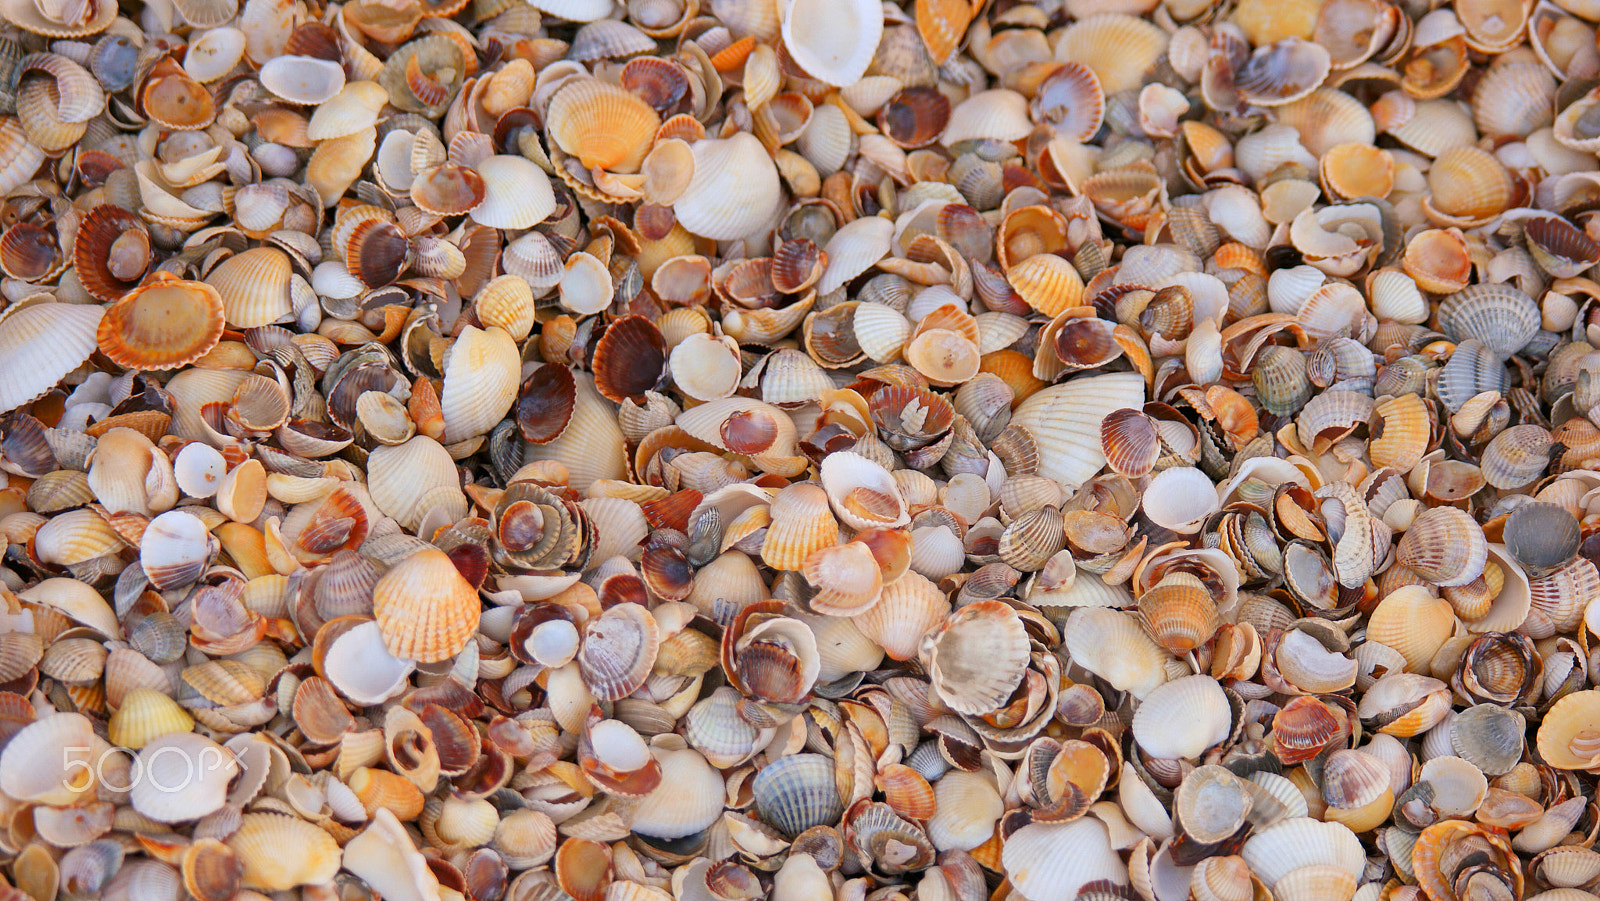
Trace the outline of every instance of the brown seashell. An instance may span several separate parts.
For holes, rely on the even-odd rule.
[[[137,370],[167,370],[187,365],[208,353],[222,337],[225,316],[222,297],[216,288],[203,282],[183,281],[163,271],[145,284],[127,293],[108,309],[98,326],[97,343],[101,350],[118,365]]]
[[[645,392],[655,389],[666,367],[666,343],[656,325],[642,316],[626,316],[612,323],[601,337],[594,354],[593,365],[596,387],[607,398],[619,403],[630,398],[642,403]]]
[[[103,204],[90,212],[79,226],[73,245],[73,264],[85,289],[101,300],[114,302],[139,284],[150,262],[151,250],[148,227],[133,213],[112,204]]]

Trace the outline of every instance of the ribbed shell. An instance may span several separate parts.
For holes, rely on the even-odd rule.
[[[100,306],[58,303],[41,303],[23,307],[13,306],[0,320],[0,412],[10,411],[43,395],[65,376],[84,363],[96,349],[96,330],[105,311]]]
[[[1077,379],[1041,390],[1024,401],[1013,413],[1011,425],[1025,427],[1032,435],[1040,449],[1039,474],[1052,478],[1073,489],[1094,475],[1106,462],[1099,442],[1101,422],[1115,409],[1142,407],[1145,400],[1143,378],[1137,373],[1116,373]]]
[[[1538,306],[1528,295],[1508,283],[1473,285],[1447,297],[1441,302],[1438,311],[1439,328],[1458,342],[1475,338],[1501,357],[1508,357],[1520,351],[1539,329],[1541,317]]]
[[[821,754],[803,753],[780,758],[757,772],[751,784],[755,803],[765,821],[791,837],[796,836],[810,827],[834,823],[843,812],[843,805],[834,781],[834,762]]]

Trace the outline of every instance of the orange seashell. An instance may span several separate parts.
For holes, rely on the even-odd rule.
[[[447,659],[460,652],[477,628],[481,606],[477,593],[444,552],[429,547],[407,557],[382,577],[373,589],[373,614],[382,630],[386,646],[396,657],[424,662],[435,662]]]
[[[886,803],[898,814],[909,819],[926,820],[934,814],[936,800],[933,788],[922,775],[910,767],[902,764],[891,764],[882,768],[874,778],[874,785],[884,793]]]
[[[137,215],[113,204],[103,204],[90,212],[79,226],[73,245],[73,264],[86,291],[102,300],[113,302],[138,285],[152,258],[148,228]]]
[[[222,299],[217,289],[203,282],[181,280],[169,273],[161,272],[148,283],[128,293],[108,309],[98,326],[97,342],[101,350],[118,365],[137,370],[166,370],[189,364],[209,352],[219,342],[225,324]]]
[[[150,119],[167,128],[186,130],[204,129],[216,119],[216,106],[212,96],[206,87],[193,79],[170,57],[162,57],[150,71],[140,92],[140,106]]]
[[[624,174],[637,172],[652,144],[662,120],[646,101],[622,88],[589,78],[572,80],[559,90],[551,101],[546,118],[551,138],[562,151],[575,158],[587,169],[598,168]]]

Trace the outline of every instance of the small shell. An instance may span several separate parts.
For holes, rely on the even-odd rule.
[[[342,90],[345,84],[345,71],[337,62],[306,56],[280,56],[267,61],[257,74],[261,84],[280,98],[299,105],[316,106],[330,100]]]
[[[827,4],[822,0],[782,0],[781,33],[785,48],[796,64],[813,78],[838,87],[849,86],[859,81],[872,61],[884,29],[883,8],[870,0],[847,0]]]
[[[763,818],[785,834],[793,837],[814,826],[832,824],[843,812],[843,806],[834,782],[834,763],[823,755],[803,753],[783,757],[758,770],[751,784],[755,802]]]
[[[929,669],[934,687],[949,706],[959,712],[977,715],[993,711],[1003,704],[1021,681],[1028,658],[1026,634],[1021,621],[1011,609],[997,602],[981,601],[959,609],[939,632],[929,638]]]

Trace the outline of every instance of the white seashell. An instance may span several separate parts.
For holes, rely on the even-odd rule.
[[[1149,755],[1156,758],[1197,759],[1205,750],[1227,738],[1232,722],[1232,712],[1226,695],[1217,680],[1207,675],[1192,675],[1170,681],[1155,688],[1143,700],[1135,712],[1131,728],[1136,742]]]
[[[1143,497],[1145,514],[1156,524],[1180,534],[1191,534],[1199,530],[1205,520],[1219,509],[1220,503],[1209,476],[1194,467],[1173,467],[1160,472],[1151,481]]]
[[[939,142],[947,146],[970,140],[992,140],[1004,142],[1020,140],[1033,131],[1033,125],[1029,114],[1027,98],[1015,91],[1001,88],[978,92],[956,106],[951,112],[949,120]]]
[[[1131,763],[1123,762],[1118,785],[1118,800],[1128,819],[1136,826],[1150,836],[1159,840],[1171,838],[1175,832],[1171,816],[1161,801],[1138,775]]]
[[[1018,830],[1005,841],[1001,856],[1004,872],[1016,892],[1030,901],[1074,901],[1083,885],[1103,879],[1118,885],[1127,885],[1128,870],[1110,844],[1108,830],[1100,821],[1090,816],[1063,823],[1033,823]]]
[[[94,762],[105,744],[95,735],[92,723],[80,713],[62,713],[37,720],[22,728],[6,745],[0,756],[0,791],[14,801],[56,805],[75,804],[92,798],[96,779]]]
[[[306,134],[311,140],[319,142],[361,134],[376,124],[379,112],[388,101],[387,91],[371,80],[346,83],[333,97],[319,105],[307,126]],[[367,149],[368,156],[374,151]]]
[[[567,260],[560,282],[559,299],[563,307],[580,315],[590,315],[601,312],[611,304],[614,293],[613,281],[609,271],[599,259],[588,253],[580,251],[572,254]]]
[[[784,43],[794,61],[812,77],[838,87],[849,86],[860,80],[874,57],[883,29],[884,19],[883,8],[879,0],[783,0],[781,32]]]
[[[1172,656],[1153,641],[1132,614],[1105,607],[1089,607],[1072,612],[1063,631],[1063,643],[1073,662],[1101,678],[1118,690],[1131,692],[1137,698],[1146,698],[1159,686],[1167,681],[1166,664]],[[1077,578],[1082,581],[1086,573]]]
[[[726,139],[703,139],[693,144],[695,176],[673,206],[678,223],[692,234],[715,240],[735,240],[751,236],[773,222],[784,200],[776,167],[760,141],[749,132],[740,132]]]
[[[445,427],[444,440],[448,444],[485,434],[503,419],[514,403],[520,378],[521,360],[516,344],[506,332],[493,326],[481,330],[467,325],[451,347],[446,362],[440,404]]]
[[[520,156],[496,155],[484,159],[474,167],[485,184],[485,199],[470,211],[470,218],[481,225],[504,229],[527,229],[542,222],[554,212],[556,204],[554,192],[547,174],[529,159]]]
[[[1234,152],[1236,166],[1258,182],[1284,163],[1299,163],[1313,172],[1317,171],[1317,159],[1301,144],[1299,131],[1291,125],[1273,124],[1238,140]]]
[[[576,22],[592,22],[605,18],[612,12],[614,5],[612,0],[528,0],[534,7],[553,16]]]
[[[1268,281],[1268,296],[1270,308],[1273,312],[1294,315],[1312,294],[1325,283],[1326,275],[1320,270],[1307,264],[1273,271]]]
[[[929,838],[940,851],[958,850],[969,851],[989,840],[993,833],[995,824],[1005,812],[1005,804],[989,775],[983,772],[970,773],[954,770],[938,780],[933,786],[936,800],[935,812],[927,824]]]
[[[1053,479],[1074,490],[1098,472],[1105,464],[1100,441],[1100,425],[1105,416],[1117,409],[1142,407],[1144,400],[1145,382],[1139,374],[1130,372],[1101,375],[1075,379],[1040,390],[1025,400],[1013,413],[1011,424],[1026,428],[1033,436],[1039,448],[1039,474]]]
[[[280,98],[299,105],[318,105],[330,100],[342,90],[345,84],[344,68],[336,62],[308,56],[281,56],[270,60],[261,67],[257,77],[261,84]]]
[[[30,305],[13,305],[0,316],[0,412],[8,412],[45,394],[65,376],[83,364],[96,351],[96,331],[106,308],[89,304],[38,303]]]
[[[388,807],[377,806],[366,828],[347,843],[343,851],[342,866],[383,897],[396,900],[436,898],[440,896],[439,884],[425,858],[418,850],[411,837]]]
[[[209,498],[216,493],[226,472],[226,461],[217,450],[203,443],[193,442],[184,446],[173,459],[172,465],[176,482],[184,495],[194,498]]]
[[[878,464],[856,453],[846,451],[828,454],[822,461],[820,478],[835,512],[844,523],[854,529],[883,528],[900,528],[909,523],[910,517],[898,486],[889,471]],[[864,509],[863,505],[874,505],[869,509]]]
[[[159,590],[165,591],[190,585],[200,578],[215,549],[216,543],[200,519],[182,510],[171,510],[154,518],[146,528],[140,544],[140,564],[149,581]]]
[[[912,531],[912,552],[910,565],[912,570],[933,581],[937,581],[960,570],[965,562],[965,550],[960,538],[945,525],[919,527]]]
[[[1271,237],[1272,228],[1263,215],[1259,199],[1255,193],[1239,185],[1229,185],[1209,192],[1205,199],[1211,221],[1225,234],[1242,243],[1258,250],[1264,248]]]
[[[408,687],[408,678],[416,667],[414,661],[397,658],[390,654],[384,642],[381,628],[376,621],[368,621],[350,628],[340,634],[328,648],[323,673],[329,681],[342,695],[361,706],[377,706]]]
[[[246,45],[246,35],[237,28],[223,27],[204,31],[193,38],[187,49],[184,59],[184,69],[192,78],[202,83],[208,83],[218,80],[233,70],[244,56]],[[340,68],[340,86],[344,82]]]
[[[1367,287],[1371,311],[1379,320],[1390,320],[1406,324],[1419,324],[1426,321],[1430,312],[1428,302],[1411,276],[1397,269],[1385,268],[1371,274]]]
[[[720,338],[706,333],[696,333],[688,336],[674,346],[669,356],[669,367],[674,383],[690,398],[707,401],[730,396],[738,389],[742,372],[737,343],[728,338]]]
[[[825,177],[839,171],[848,159],[855,141],[855,136],[843,111],[833,104],[824,103],[814,109],[810,120],[795,144],[801,153],[817,170],[820,176]]]
[[[175,823],[196,820],[221,808],[226,801],[230,781],[239,771],[239,763],[232,753],[210,739],[196,733],[172,733],[152,740],[141,749],[136,762],[142,777],[135,781],[130,792],[130,801],[136,811],[156,822]]]
[[[913,326],[906,316],[888,305],[876,302],[865,302],[858,305],[854,318],[854,332],[861,349],[877,363],[890,363],[899,357],[912,332]]]
[[[418,434],[401,445],[381,445],[371,450],[368,461],[368,491],[374,504],[385,514],[392,517],[408,530],[414,528],[433,506],[442,506],[453,522],[467,513],[467,501],[460,488],[459,476],[448,451],[435,440]]]
[[[1245,841],[1241,854],[1253,872],[1271,889],[1284,875],[1306,866],[1331,866],[1349,873],[1353,878],[1360,878],[1365,866],[1365,854],[1359,840],[1350,829],[1339,823],[1327,823],[1308,818],[1288,818],[1258,831]]]
[[[893,238],[894,223],[883,217],[868,216],[859,218],[843,226],[829,239],[824,249],[829,264],[815,287],[819,295],[829,294],[866,271],[890,252]]]
[[[695,834],[709,827],[721,817],[724,789],[722,775],[706,761],[698,750],[684,749],[657,754],[662,776],[660,785],[638,802],[631,812],[631,829],[637,833],[659,839],[668,840]]]

